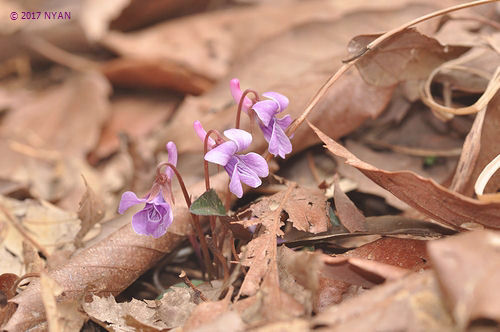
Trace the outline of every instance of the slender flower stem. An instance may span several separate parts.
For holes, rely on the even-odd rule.
[[[194,229],[195,229],[198,234],[204,258],[205,267],[207,271],[211,280],[213,276],[212,265],[210,262],[210,258],[206,241],[199,220],[198,216],[190,213]],[[166,162],[161,162],[157,167],[157,172],[158,174],[162,166],[166,166],[171,168],[176,176],[184,196],[185,201],[188,208],[190,208],[191,204],[191,200],[182,177],[175,166],[173,164]]]
[[[243,103],[245,98],[247,94],[251,93],[254,94],[255,98],[255,99],[254,103],[260,100],[257,92],[253,90],[250,89],[246,89],[243,93],[241,97],[239,102],[238,107],[236,118],[235,128],[238,129],[240,128],[240,120],[242,108]]]
[[[215,134],[217,136],[216,138],[216,142],[220,140],[223,140],[220,134],[217,130],[213,129],[209,130],[205,136],[204,141],[204,155],[206,155],[208,151],[208,141],[210,137],[211,134]],[[204,159],[204,173],[206,189],[207,191],[210,190],[209,173],[208,167],[208,163],[209,162]]]

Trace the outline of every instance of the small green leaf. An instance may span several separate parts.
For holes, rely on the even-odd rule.
[[[196,200],[192,204],[190,208],[190,212],[196,215],[213,216],[226,216],[226,212],[222,202],[215,191],[212,188],[204,193]]]

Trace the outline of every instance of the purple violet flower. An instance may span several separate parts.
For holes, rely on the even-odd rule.
[[[252,141],[252,137],[250,133],[240,129],[231,129],[224,131],[224,135],[230,140],[215,146],[215,140],[211,146],[211,150],[207,152],[204,158],[207,161],[223,166],[231,179],[229,185],[230,191],[240,199],[243,194],[242,182],[254,188],[259,187],[262,183],[260,177],[266,177],[269,173],[268,165],[265,159],[257,153],[251,152],[247,154],[236,154],[248,148]],[[195,130],[201,139],[204,140],[206,133],[197,120],[194,125]]]
[[[128,191],[123,194],[119,205],[118,212],[122,214],[131,207],[137,204],[145,203],[144,208],[132,217],[132,226],[135,232],[139,234],[152,236],[158,238],[165,234],[168,228],[173,223],[173,214],[171,206],[167,201],[173,202],[171,187],[171,180],[173,173],[171,168],[167,167],[164,174],[162,174],[156,179],[152,188],[145,198],[138,198],[135,193]],[[170,142],[166,145],[168,153],[168,162],[175,166],[177,162],[177,150],[174,142]]]
[[[284,159],[286,155],[292,151],[292,145],[289,138],[285,132],[292,122],[290,115],[287,115],[280,119],[276,116],[283,111],[288,106],[289,102],[287,97],[276,92],[266,92],[261,95],[269,99],[259,101],[252,105],[251,100],[245,96],[242,110],[246,111],[250,108],[254,111],[258,118],[258,122],[266,140],[269,144],[268,151],[275,156],[279,156]],[[243,93],[242,93],[238,79],[233,79],[230,83],[231,94],[238,104]]]

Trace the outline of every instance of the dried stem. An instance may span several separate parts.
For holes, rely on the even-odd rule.
[[[315,95],[302,114],[292,123],[287,132],[288,136],[292,135],[304,121],[313,109],[326,93],[331,86],[350,68],[363,56],[369,51],[374,49],[382,43],[394,35],[414,25],[439,16],[455,11],[471,7],[495,2],[499,0],[481,0],[479,1],[474,1],[446,8],[417,18],[385,33],[373,41],[357,54],[351,58],[345,61],[346,62],[338,70],[335,74],[331,76]]]
[[[207,297],[190,281],[186,274],[184,270],[183,269],[179,275],[179,277],[183,279],[184,283],[190,287],[203,301],[207,302],[209,301]]]
[[[190,213],[194,229],[195,229],[199,238],[204,258],[205,267],[207,271],[211,280],[213,276],[212,265],[210,262],[210,258],[207,245],[199,220],[199,216]],[[176,176],[184,196],[185,201],[188,208],[190,208],[191,204],[191,200],[182,177],[175,166],[173,164],[166,162],[162,162],[157,167],[158,171],[162,166],[166,166],[172,169]]]
[[[254,94],[255,98],[255,102],[259,101],[258,93],[255,91],[250,89],[246,89],[243,93],[240,99],[238,106],[237,114],[236,117],[235,128],[238,129],[240,128],[240,120],[243,103],[245,98],[247,94],[251,93]]]

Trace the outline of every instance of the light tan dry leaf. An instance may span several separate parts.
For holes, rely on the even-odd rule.
[[[455,326],[442,300],[438,284],[432,271],[426,271],[422,273],[414,273],[402,279],[377,287],[340,304],[331,306],[314,318],[311,325],[319,327],[314,331],[330,331],[334,330],[353,331],[393,330],[410,331],[455,331]]]
[[[445,295],[452,307],[452,314],[460,329],[465,329],[472,321],[481,319],[490,320],[500,324],[500,302],[496,299],[500,298],[500,290],[498,286],[500,282],[500,232],[488,231],[475,231],[437,241],[428,242],[429,255],[438,280]]]
[[[176,287],[172,287],[162,295],[163,296],[159,302],[159,306],[157,309],[157,317],[165,324],[167,328],[173,328],[183,326],[196,306],[192,299],[191,291],[187,288]]]
[[[97,0],[84,0],[81,4],[81,9],[79,17],[79,21],[82,26],[86,36],[91,41],[97,41],[107,33],[109,24],[113,19],[117,18],[122,11],[130,2],[130,0],[113,0],[104,2]]]
[[[129,302],[117,303],[114,297],[111,295],[107,297],[99,297],[94,295],[91,303],[84,303],[83,308],[87,314],[100,320],[100,321],[109,323],[111,328],[116,331],[136,331],[136,329],[127,325],[125,321],[126,316],[130,315],[142,324],[160,329],[166,328],[165,324],[157,319],[156,314],[156,310],[147,306],[145,302],[135,299]]]
[[[345,226],[349,232],[363,231],[367,230],[365,223],[365,217],[362,213],[342,190],[340,187],[338,177],[335,177],[334,182],[334,199],[336,211],[339,218],[343,226]]]
[[[328,207],[322,190],[297,187],[290,193],[288,200],[284,202],[282,210],[288,214],[288,219],[296,229],[307,232],[316,233],[324,232],[328,230],[330,223],[328,216]],[[266,197],[249,207],[252,211],[252,215],[258,218],[263,217],[276,209],[280,204],[286,191],[283,191],[268,197]]]
[[[25,231],[32,238],[49,254],[64,248],[73,248],[73,241],[80,228],[80,221],[75,214],[62,210],[55,206],[45,201],[28,199],[22,201],[0,196],[0,203],[16,220]],[[26,239],[15,229],[9,220],[9,232],[4,242],[6,247],[13,253],[22,258],[23,244]],[[0,220],[7,220],[7,216],[0,212]]]
[[[169,232],[164,236],[157,239],[150,237],[136,234],[129,223],[105,238],[75,255],[64,265],[50,272],[50,276],[62,286],[67,296],[71,298],[77,298],[89,292],[96,294],[117,294],[123,290],[166,254],[170,252],[186,238]],[[44,321],[43,306],[41,302],[39,284],[35,280],[11,302],[18,303],[18,308],[4,328],[9,331],[25,330]],[[174,224],[190,224],[190,217],[187,208],[183,208],[181,204],[183,198],[180,192],[176,192],[176,201],[180,203],[174,206]],[[222,173],[211,178],[211,185],[222,197],[227,188],[227,175]],[[205,191],[204,181],[190,187],[193,196],[199,195]]]
[[[44,305],[47,317],[48,327],[49,332],[71,332],[80,330],[86,318],[79,312],[79,305],[76,300],[70,301],[61,301],[60,298],[63,292],[63,288],[46,273],[42,272],[40,279],[42,300]]]
[[[0,271],[3,273],[12,273],[18,275],[23,275],[26,271],[23,262],[22,264],[21,256],[13,255],[11,251],[6,249],[6,246],[2,244],[0,247]]]
[[[23,241],[23,262],[27,273],[39,273],[43,271],[45,267],[45,262],[40,256],[38,252],[29,242]]]
[[[82,196],[77,214],[81,222],[81,227],[75,237],[75,245],[80,248],[83,245],[82,240],[87,233],[99,222],[104,218],[105,212],[105,205],[101,197],[96,194],[88,184],[85,178],[83,178],[86,187],[86,191],[83,196]]]
[[[431,180],[419,176],[412,172],[406,171],[391,172],[382,170],[360,160],[345,148],[337,143],[310,124],[310,125],[332,153],[346,159],[346,163],[357,168],[364,174],[377,184],[386,189],[405,202],[419,211],[440,222],[457,227],[467,223],[474,222],[492,228],[500,228],[500,203],[484,203],[453,192]]]
[[[209,302],[202,302],[192,311],[190,316],[185,323],[182,330],[189,331],[198,331],[199,328],[203,329],[204,325],[213,323],[216,320],[229,311],[229,307],[231,303],[231,297],[233,293],[233,287],[230,287],[229,291],[223,299],[219,301]],[[242,323],[241,320],[237,322],[237,327],[241,327]],[[233,330],[229,325],[225,327]]]
[[[356,62],[356,66],[360,72],[362,77],[369,83],[378,86],[390,86],[398,83],[402,81],[424,79],[428,76],[430,72],[444,62],[457,57],[464,53],[469,48],[458,46],[444,46],[434,39],[420,33],[414,29],[411,28],[400,32],[381,44],[375,49],[370,51],[365,54]],[[357,56],[370,43],[381,35],[362,35],[354,37],[349,43],[348,49],[350,56]]]

